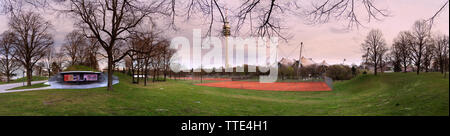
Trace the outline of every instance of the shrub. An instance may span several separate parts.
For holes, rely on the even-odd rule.
[[[349,66],[341,65],[333,65],[329,67],[326,73],[326,75],[334,80],[348,80],[352,78],[352,71],[350,67]]]
[[[306,66],[301,68],[300,71],[300,76],[303,77],[316,77],[320,76],[320,74],[318,70],[318,66],[316,65],[309,65],[311,66]]]

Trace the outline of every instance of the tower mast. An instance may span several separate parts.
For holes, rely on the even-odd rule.
[[[227,69],[229,68],[228,47],[228,39],[230,35],[231,31],[230,33],[230,26],[228,20],[227,14],[227,10],[225,8],[225,18],[223,28],[223,34],[225,38],[225,68]]]

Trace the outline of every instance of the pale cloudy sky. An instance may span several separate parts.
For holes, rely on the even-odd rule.
[[[363,22],[365,26],[358,29],[345,30],[345,26],[346,22],[340,21],[331,21],[325,24],[315,25],[305,25],[306,21],[301,17],[285,17],[285,26],[288,27],[285,31],[293,36],[287,43],[281,42],[278,51],[279,58],[283,57],[298,58],[299,54],[299,50],[298,45],[302,42],[304,43],[303,56],[311,58],[317,62],[324,60],[331,64],[342,63],[343,59],[347,59],[346,64],[360,64],[362,52],[360,46],[363,41],[366,34],[372,29],[381,29],[388,44],[390,46],[395,36],[401,31],[410,30],[413,24],[416,20],[429,18],[441,7],[445,0],[377,0],[375,2],[378,6],[389,10],[391,16],[383,19],[383,21],[373,21],[369,23]],[[70,18],[61,16],[57,17],[56,13],[45,13],[47,19],[51,20],[54,26],[54,35],[56,46],[60,46],[63,42],[65,35],[73,30],[72,22]],[[178,23],[179,31],[164,31],[167,37],[184,36],[188,38],[192,38],[192,28],[204,28],[205,21],[201,19],[185,22]],[[432,31],[448,35],[449,33],[449,9],[448,5],[436,20]],[[8,28],[8,20],[4,15],[0,15],[0,33]],[[206,28],[201,30],[205,32]]]

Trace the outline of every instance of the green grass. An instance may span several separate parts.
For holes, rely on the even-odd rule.
[[[48,80],[48,77],[40,76],[33,76],[32,79],[32,81],[35,81]],[[27,78],[25,77],[21,78],[19,78],[15,80],[10,81],[9,83],[16,83],[26,82],[27,80]],[[8,84],[8,83],[4,82],[0,82],[0,84]]]
[[[93,71],[98,72],[98,70],[92,68],[87,66],[79,65],[74,65],[70,66],[63,70],[64,71]]]
[[[103,88],[83,90],[50,90],[8,93],[0,94],[0,115],[109,115],[142,115],[146,116],[199,115],[237,115],[241,116],[254,115],[353,115],[361,116],[366,115],[390,115],[394,116],[413,115],[449,115],[449,80],[438,73],[423,73],[418,76],[413,73],[390,73],[377,76],[371,75],[362,75],[348,81],[337,82],[334,86],[335,91],[327,92],[277,92],[206,87],[192,85],[200,81],[170,80],[166,82],[150,83],[146,86],[131,84],[131,78],[122,74],[116,74],[121,79],[119,84],[115,85],[113,92],[108,92]]]
[[[22,86],[14,88],[8,89],[9,90],[14,90],[27,89],[38,88],[50,86],[43,83],[38,83],[40,84],[34,84],[30,86]]]

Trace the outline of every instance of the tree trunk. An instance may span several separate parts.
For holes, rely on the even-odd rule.
[[[147,73],[148,75],[147,64],[148,66],[147,60],[145,60],[144,73],[144,86],[147,86],[147,78],[148,80]]]
[[[27,79],[27,86],[31,86],[32,76],[32,69],[31,68],[27,68],[27,73],[26,71]]]
[[[10,81],[10,75],[11,77],[9,70],[7,70],[6,73],[6,82],[9,83]]]
[[[137,61],[137,76],[138,74],[137,79],[137,84],[139,84],[140,78],[140,63],[141,62]]]
[[[407,67],[406,60],[405,58],[403,65],[404,63],[404,73],[408,72],[407,71]]]
[[[420,62],[419,60],[417,65],[416,63],[416,69],[417,67],[416,71],[417,75],[419,75],[420,69]]]
[[[49,67],[48,72],[48,76],[50,79],[51,75],[51,71]]]
[[[132,82],[134,85],[135,81],[135,71],[133,63],[133,59],[132,62],[131,68],[132,78]]]
[[[110,51],[112,50],[108,51],[108,74],[107,72],[108,76],[108,80],[107,89],[109,91],[113,91],[112,83],[113,79],[112,80],[113,70],[113,64],[112,51]]]
[[[377,63],[375,63],[374,66],[374,75],[377,75],[377,69],[378,71]]]
[[[156,76],[156,67],[153,71],[153,77],[152,82],[155,82]]]
[[[9,83],[10,82],[10,78],[11,74],[10,76],[11,71],[10,73],[9,60],[7,55],[6,57],[6,72],[5,70],[6,76],[6,82]],[[6,52],[6,54],[9,54],[9,52]]]
[[[441,74],[444,74],[444,69],[442,56],[440,54],[439,59],[439,61],[440,65],[439,63],[440,67]]]
[[[421,63],[422,51],[421,53],[422,49],[422,42],[418,43],[421,45],[419,46],[420,52],[418,54],[418,60],[416,65],[417,69],[416,71],[417,75],[419,75],[421,67],[420,68]]]
[[[164,76],[164,81],[166,81],[166,80],[167,75],[165,71]]]
[[[167,67],[165,65],[164,70],[164,81],[166,81],[167,71]]]

